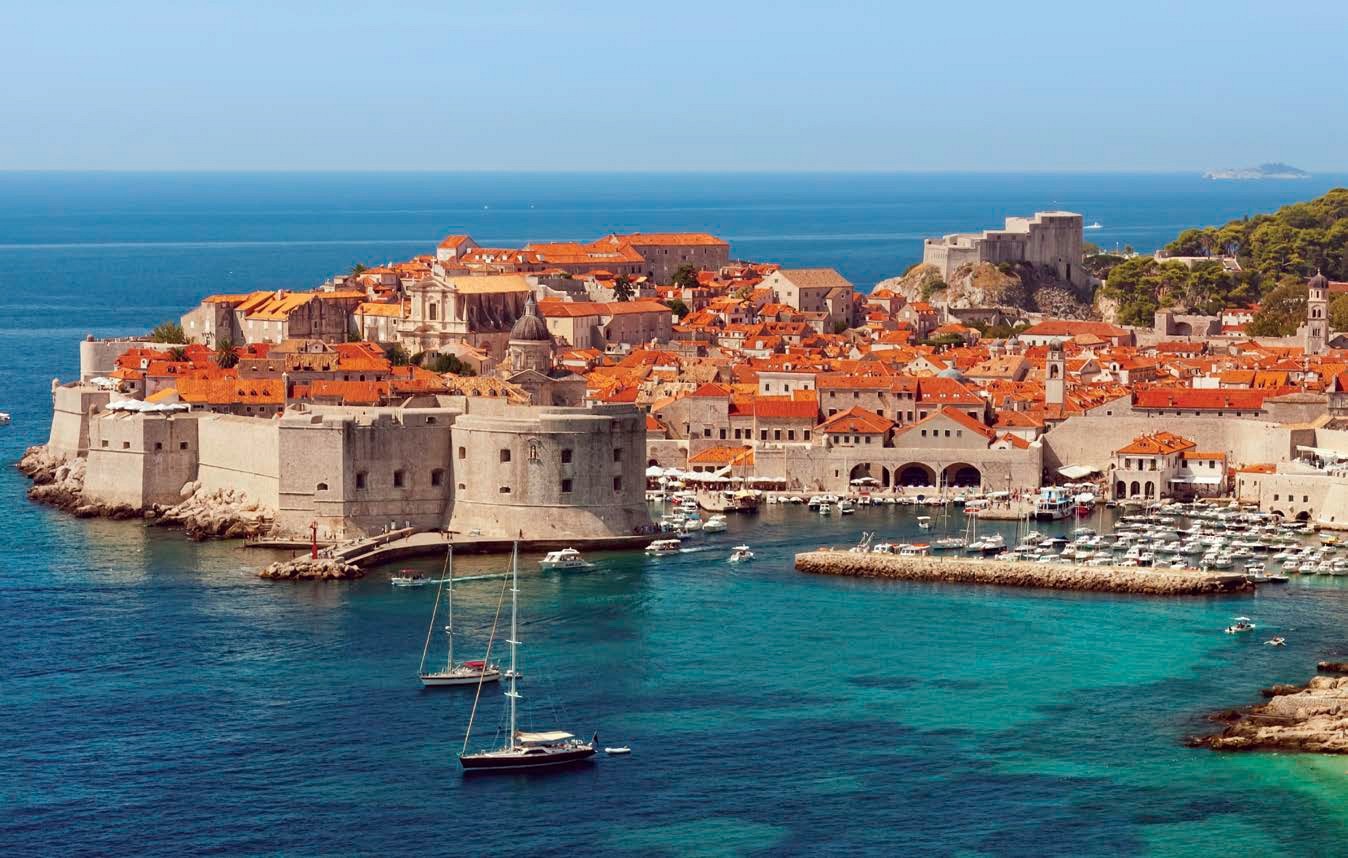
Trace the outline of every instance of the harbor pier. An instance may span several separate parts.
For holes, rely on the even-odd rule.
[[[798,571],[813,574],[930,582],[941,582],[1084,591],[1128,593],[1151,595],[1201,595],[1254,592],[1256,586],[1246,575],[1238,573],[1180,569],[1158,569],[1142,567],[1094,567],[959,557],[923,556],[903,556],[828,549],[820,549],[795,555],[795,566]]]

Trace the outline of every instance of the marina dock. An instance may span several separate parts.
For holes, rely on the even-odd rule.
[[[1128,593],[1152,595],[1199,595],[1225,593],[1252,593],[1256,587],[1244,573],[1136,567],[1094,567],[958,557],[912,556],[853,552],[846,550],[820,549],[795,555],[795,566],[798,571],[813,574],[914,581],[958,583],[1084,591]]]

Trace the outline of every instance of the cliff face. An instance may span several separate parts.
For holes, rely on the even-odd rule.
[[[953,272],[948,282],[942,281],[937,267],[924,264],[916,266],[902,276],[881,281],[876,288],[887,288],[911,302],[923,301],[953,309],[982,308],[1001,308],[1012,311],[1041,312],[1057,318],[1088,319],[1096,318],[1093,308],[1070,284],[1057,279],[1053,272],[1027,264],[997,266],[990,263],[962,265]]]

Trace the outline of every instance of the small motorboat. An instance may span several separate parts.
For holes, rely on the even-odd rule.
[[[11,421],[11,415],[7,412],[0,412],[0,425],[8,425]]]
[[[826,503],[820,503],[817,508],[818,513],[822,515],[828,515],[832,513],[832,508],[830,504]]]
[[[1083,227],[1084,230],[1098,230],[1103,228],[1102,223],[1096,221]]]
[[[423,574],[408,569],[404,569],[397,575],[391,577],[390,582],[393,586],[400,587],[420,587],[429,584],[432,580]]]
[[[1246,617],[1236,617],[1234,623],[1223,631],[1228,634],[1237,634],[1250,632],[1256,629],[1256,625]]]
[[[1264,645],[1273,646],[1285,646],[1285,639],[1279,635],[1264,642]]]
[[[855,513],[857,507],[848,500],[842,500],[838,506],[838,512],[842,515],[847,515]]]
[[[738,545],[733,548],[728,562],[735,563],[740,563],[752,561],[755,555],[748,545]]]
[[[605,747],[604,752],[608,755],[627,755],[631,753],[631,748],[627,746],[615,746],[611,747]]]
[[[721,532],[727,530],[727,521],[725,516],[720,514],[713,514],[702,526],[703,532]]]
[[[932,525],[930,517],[924,515],[916,517],[916,522],[919,529],[925,531],[930,530]]]
[[[543,570],[574,569],[590,568],[594,565],[585,560],[578,550],[570,548],[548,552],[538,566]]]
[[[646,547],[645,552],[648,555],[656,556],[672,554],[677,554],[681,549],[681,544],[679,540],[675,539],[663,539],[659,540],[655,540]]]

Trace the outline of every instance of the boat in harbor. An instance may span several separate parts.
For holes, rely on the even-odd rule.
[[[1062,519],[1073,515],[1075,508],[1074,501],[1065,489],[1057,487],[1043,487],[1037,499],[1033,515],[1036,521],[1049,521]]]
[[[420,587],[428,584],[432,581],[425,575],[410,569],[402,569],[397,575],[391,576],[390,581],[391,585],[397,587]]]
[[[590,568],[594,565],[586,561],[577,549],[568,547],[557,551],[548,552],[539,564],[540,570],[584,569]]]
[[[851,501],[844,499],[838,505],[838,512],[842,515],[849,515],[855,513],[856,509],[855,505]]]
[[[720,514],[713,514],[703,524],[701,529],[705,532],[721,532],[727,530],[727,520],[725,516]]]
[[[928,531],[931,529],[932,525],[931,517],[923,515],[921,516],[917,516],[916,521],[917,525],[920,530]]]
[[[11,415],[7,412],[0,412],[0,426],[7,425],[11,422]]]
[[[733,563],[742,563],[752,561],[755,555],[748,545],[738,545],[733,548],[730,556],[728,562]]]
[[[647,555],[657,556],[680,553],[681,548],[681,542],[677,539],[662,539],[651,542],[645,549]]]
[[[479,685],[484,682],[496,682],[501,676],[500,669],[484,660],[456,662],[454,654],[453,603],[453,579],[452,546],[447,551],[440,587],[432,613],[419,669],[419,677],[423,686],[432,687],[462,685]],[[444,628],[446,639],[446,661],[442,669],[427,671],[426,663],[436,622],[437,612],[442,596],[446,604],[446,624]]]
[[[1237,634],[1251,632],[1257,628],[1255,624],[1247,617],[1235,617],[1232,625],[1224,629],[1225,633],[1230,634]]]
[[[596,752],[598,733],[589,741],[584,741],[563,730],[555,730],[524,732],[518,729],[518,703],[521,698],[518,690],[517,651],[519,644],[518,609],[518,542],[513,549],[510,585],[511,601],[511,624],[509,640],[510,666],[507,675],[509,682],[505,696],[508,702],[509,725],[507,742],[502,747],[469,753],[468,749],[477,708],[475,700],[459,759],[465,774],[515,772],[572,765],[593,758]]]
[[[627,755],[631,753],[631,748],[628,746],[610,746],[604,748],[605,754],[610,756],[621,755]]]

